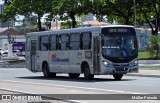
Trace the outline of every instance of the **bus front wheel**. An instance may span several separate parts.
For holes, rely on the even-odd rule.
[[[113,74],[113,76],[115,79],[116,80],[121,80],[123,76],[123,74]]]
[[[84,75],[85,78],[89,80],[93,79],[94,77],[94,75],[90,73],[89,67],[87,66],[85,66]]]
[[[81,74],[75,73],[68,73],[69,77],[72,78],[78,78],[80,75]]]

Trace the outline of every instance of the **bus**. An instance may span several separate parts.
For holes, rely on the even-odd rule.
[[[68,29],[38,32],[28,33],[26,36],[26,68],[33,72],[43,72],[44,77],[48,78],[51,77],[55,77],[57,73],[67,73],[70,78],[79,78],[80,74],[84,74],[84,78],[89,79],[93,79],[95,75],[113,75],[114,79],[121,80],[124,74],[131,73],[138,73],[138,52],[137,39],[135,29],[133,26],[123,25],[112,25],[108,26],[87,27]]]

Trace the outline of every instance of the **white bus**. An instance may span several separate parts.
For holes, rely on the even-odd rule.
[[[113,25],[111,26],[87,27],[83,28],[79,28],[59,30],[49,31],[38,32],[28,33],[26,43],[26,61],[27,69],[33,72],[43,72],[44,77],[55,77],[57,73],[68,73],[70,78],[75,78],[79,77],[82,72],[86,79],[93,79],[94,75],[108,75],[106,74],[112,75],[116,80],[120,80],[124,74],[131,73],[138,73],[138,50],[136,34],[134,27],[130,26],[120,25]]]

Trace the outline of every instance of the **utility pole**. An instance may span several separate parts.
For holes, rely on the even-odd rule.
[[[134,0],[134,11],[135,23],[134,27],[135,25],[135,29],[137,27],[136,20],[136,0]]]

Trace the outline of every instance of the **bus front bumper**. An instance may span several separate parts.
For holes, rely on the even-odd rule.
[[[107,67],[104,65],[102,65],[101,73],[104,74],[121,74],[134,73],[138,73],[139,72],[138,65],[132,66],[125,66],[121,64],[121,66],[115,66],[113,65],[109,67]]]

